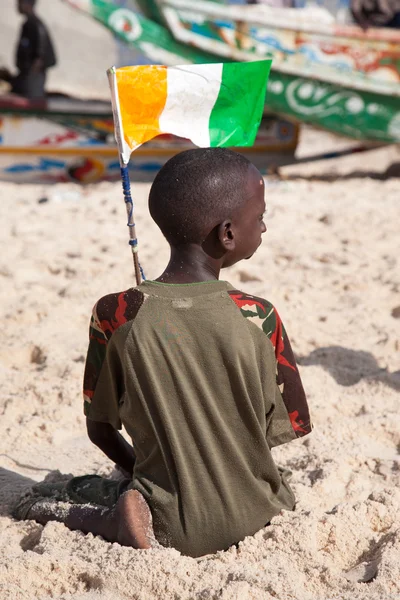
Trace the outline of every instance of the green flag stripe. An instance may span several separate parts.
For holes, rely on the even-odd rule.
[[[272,60],[259,61],[240,63],[225,63],[223,67],[221,87],[218,97],[210,116],[209,126],[211,146],[252,146],[254,142],[264,109],[267,82]]]

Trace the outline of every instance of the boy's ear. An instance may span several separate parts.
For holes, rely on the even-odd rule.
[[[218,237],[221,244],[226,251],[231,251],[235,249],[235,238],[234,233],[232,228],[232,224],[231,220],[226,220],[218,226]]]

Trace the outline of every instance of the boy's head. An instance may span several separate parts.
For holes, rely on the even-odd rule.
[[[27,15],[32,13],[36,2],[36,0],[17,0],[17,9],[20,14]]]
[[[149,198],[149,207],[151,215],[171,246],[176,248],[183,245],[193,244],[202,246],[204,251],[212,257],[221,259],[221,267],[230,266],[244,258],[249,258],[261,244],[261,235],[267,230],[262,218],[265,208],[263,179],[256,167],[241,154],[222,148],[200,148],[180,153],[169,160],[158,173],[151,188]]]

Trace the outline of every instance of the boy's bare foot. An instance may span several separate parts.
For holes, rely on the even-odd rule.
[[[158,545],[154,535],[152,516],[148,505],[140,492],[133,490],[129,490],[120,497],[115,508],[115,515],[117,519],[117,541],[122,545],[128,546],[139,549],[148,549]]]

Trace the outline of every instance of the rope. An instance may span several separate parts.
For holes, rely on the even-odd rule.
[[[140,264],[138,257],[138,242],[136,234],[134,218],[134,207],[131,194],[129,173],[128,166],[121,166],[121,176],[124,198],[126,206],[128,220],[127,225],[129,228],[129,243],[132,251],[135,269],[136,282],[139,286],[141,279],[146,280],[142,266]]]

